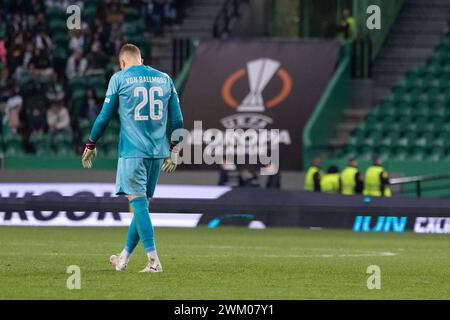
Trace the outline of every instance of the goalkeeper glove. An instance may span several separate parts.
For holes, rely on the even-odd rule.
[[[170,173],[174,172],[177,166],[177,164],[179,149],[177,146],[178,145],[171,144],[170,147],[170,156],[167,158],[165,160],[162,166],[162,172],[166,172]]]
[[[82,157],[82,164],[83,168],[90,168],[92,167],[92,163],[95,158],[97,153],[96,148],[96,144],[93,142],[89,140],[88,141],[86,144]]]

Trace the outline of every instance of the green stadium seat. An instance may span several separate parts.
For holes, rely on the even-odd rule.
[[[395,96],[401,96],[408,93],[408,91],[407,87],[404,82],[393,87],[392,92]]]
[[[440,147],[449,146],[450,148],[450,132],[438,132],[436,135],[434,140],[432,144],[433,146]]]
[[[427,132],[422,134],[417,137],[413,144],[416,147],[427,147],[431,145],[434,139],[434,133],[430,132]]]
[[[352,157],[357,155],[357,147],[352,145],[346,145],[343,150],[343,152],[346,156],[345,157],[347,158]]]
[[[87,21],[91,21],[95,15],[97,11],[97,5],[94,4],[90,5],[87,4],[85,8],[83,10],[83,18],[87,20]]]
[[[84,91],[86,86],[86,82],[85,78],[80,76],[76,76],[69,80],[69,86],[72,91],[83,91],[83,95],[84,95]]]
[[[49,146],[41,146],[40,148],[36,148],[36,155],[41,156],[49,156],[51,157],[55,155],[55,153],[53,149]]]
[[[30,137],[30,141],[36,149],[49,148],[51,144],[51,138],[48,134],[44,133],[39,133],[41,134],[32,135],[34,136]]]
[[[72,145],[72,142],[73,138],[72,133],[68,132],[62,132],[54,135],[53,135],[52,139],[52,143],[57,149],[60,146],[65,145],[63,146],[70,145],[68,146]]]
[[[428,155],[425,147],[415,147],[411,149],[410,150],[410,159],[418,161],[421,161],[426,159]]]
[[[57,19],[57,18],[61,19],[65,19],[66,17],[66,12],[63,10],[59,8],[55,7],[48,7],[46,10],[45,14],[48,20]]]
[[[425,87],[425,82],[420,78],[406,78],[405,80],[405,84],[409,91],[416,89],[421,90]]]
[[[11,134],[9,133],[3,136],[3,141],[4,149],[7,150],[12,149],[23,150],[22,139],[22,137],[18,134]]]
[[[131,7],[129,7],[126,13],[125,17],[126,21],[135,21],[135,20],[140,18],[140,13],[138,9]]]
[[[122,30],[125,36],[132,36],[136,34],[142,33],[145,29],[145,23],[141,20],[138,20],[136,21],[125,22],[122,27]]]
[[[415,132],[407,131],[399,138],[398,142],[398,146],[405,147],[412,147],[414,144],[417,137],[417,135]]]
[[[77,89],[72,92],[72,100],[71,98],[73,113],[76,116],[74,117],[79,117],[81,113],[82,107],[83,109],[83,105],[85,94],[85,90],[83,89]]]
[[[116,120],[111,120],[109,124],[109,128],[110,126],[115,132],[119,132],[120,130],[120,122]]]
[[[63,32],[67,32],[67,24],[65,19],[55,18],[53,18],[49,20],[48,25],[52,32],[59,32],[57,31]]]
[[[65,48],[68,46],[69,40],[67,33],[63,33],[61,32],[62,33],[57,33],[52,36],[52,39],[55,44],[59,47],[61,47]]]
[[[398,117],[411,117],[413,113],[413,111],[411,107],[411,104],[403,102],[399,103],[398,103],[395,110],[395,115]]]
[[[105,132],[102,139],[102,143],[108,144],[109,143],[115,143],[117,144],[119,138],[117,134],[113,132]]]
[[[406,76],[408,80],[409,79],[419,79],[423,77],[425,73],[425,68],[422,66],[417,66],[415,67],[414,67],[408,71]]]
[[[75,153],[72,146],[68,145],[60,145],[56,150],[55,154],[56,156],[65,157],[74,156],[75,154]]]
[[[409,154],[406,147],[396,147],[395,149],[394,147],[394,151],[391,156],[391,157],[393,160],[402,161],[406,160],[408,158]]]
[[[426,104],[421,103],[417,103],[411,111],[412,111],[412,115],[415,117],[426,117],[430,115],[431,113],[431,111]]]
[[[6,147],[4,153],[4,154],[6,157],[17,156],[21,156],[25,155],[25,153],[22,148],[8,147]]]
[[[371,160],[374,153],[374,149],[371,147],[364,147],[360,149],[358,153],[358,158],[363,161],[369,161]]]
[[[390,131],[386,133],[380,142],[381,147],[382,146],[391,147],[398,145],[398,141],[400,137],[400,136],[399,132],[394,131]]]
[[[389,159],[391,156],[392,155],[391,150],[389,147],[384,146],[380,146],[375,149],[376,153],[384,159]]]
[[[430,149],[428,154],[427,160],[432,161],[439,162],[437,161],[442,161],[445,156],[445,149],[441,147],[434,147]]]
[[[440,104],[431,104],[430,113],[430,117],[442,118],[446,116],[446,108]]]
[[[396,115],[396,108],[394,107],[387,107],[383,105],[384,106],[380,107],[378,112],[379,118],[383,119],[384,118],[391,117],[395,115]]]
[[[63,47],[58,47],[53,51],[52,56],[53,60],[63,60],[63,61],[67,60],[68,56],[68,52],[67,48]]]
[[[117,146],[112,146],[114,147],[110,147],[105,154],[106,157],[112,158],[116,158],[118,157],[118,153]]]
[[[91,127],[89,126],[87,127],[80,128],[80,135],[83,139],[83,141],[85,141],[87,140],[83,138],[86,137],[87,139],[90,133],[91,129]]]
[[[380,141],[381,141],[383,136],[381,131],[374,131],[369,134],[364,141],[364,145],[373,147],[379,145]]]

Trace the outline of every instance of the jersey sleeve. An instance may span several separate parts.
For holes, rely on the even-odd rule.
[[[169,99],[168,106],[168,128],[167,132],[169,140],[174,143],[177,143],[181,141],[180,137],[174,138],[174,141],[171,141],[172,134],[175,130],[183,128],[183,117],[181,111],[179,99],[176,89],[172,80],[170,78],[171,91],[171,95]]]
[[[119,83],[118,78],[116,73],[110,79],[104,102],[101,110],[95,121],[89,136],[89,140],[95,143],[102,135],[115,111],[117,110],[119,102]]]

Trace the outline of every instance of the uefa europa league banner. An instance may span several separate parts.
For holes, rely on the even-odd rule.
[[[196,53],[182,97],[182,107],[186,129],[194,130],[194,121],[201,121],[203,131],[213,128],[223,131],[227,129],[279,129],[279,148],[281,169],[299,170],[301,163],[302,132],[330,79],[339,58],[340,45],[336,40],[245,40],[217,41],[213,40],[201,43]],[[207,143],[204,137],[203,144]]]

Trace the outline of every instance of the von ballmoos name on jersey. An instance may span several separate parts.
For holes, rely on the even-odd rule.
[[[135,76],[131,77],[127,77],[125,78],[124,79],[127,84],[144,83],[158,83],[163,84],[167,83],[167,78],[162,77],[144,76]]]

